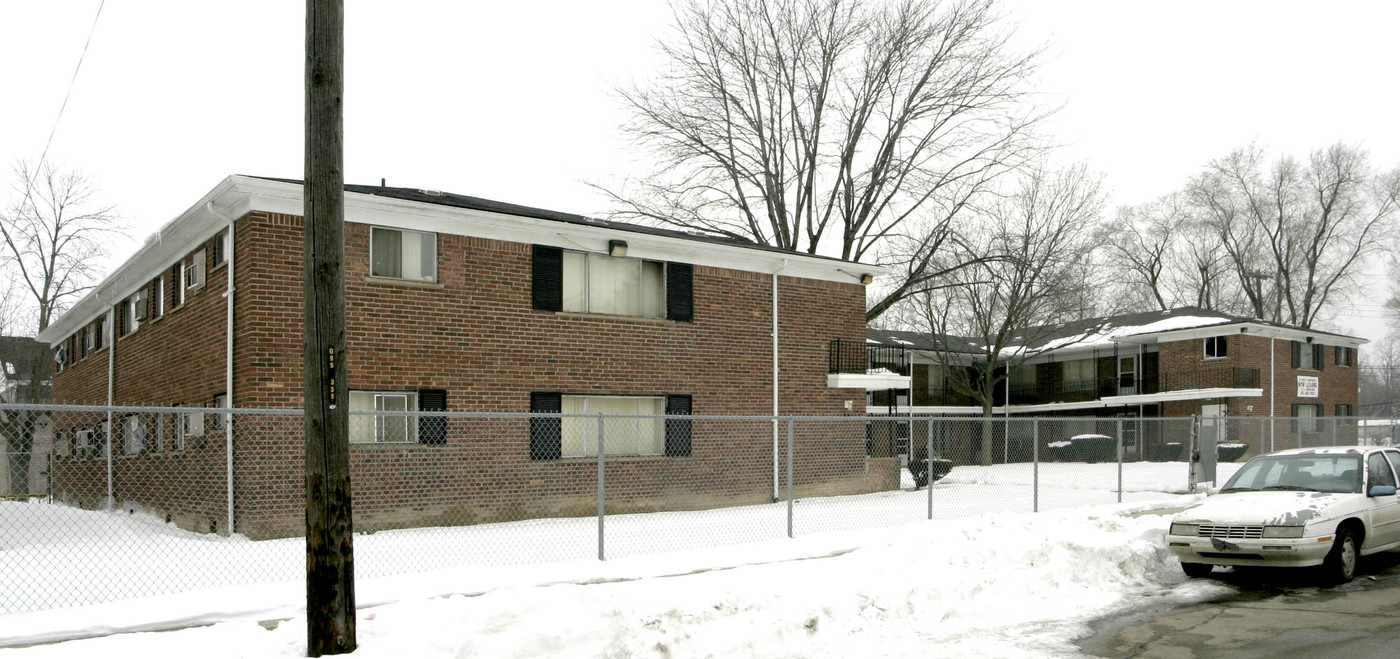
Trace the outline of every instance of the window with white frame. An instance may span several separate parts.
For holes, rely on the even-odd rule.
[[[147,434],[144,421],[141,416],[133,414],[124,417],[122,421],[123,445],[123,455],[135,455],[141,453],[146,444]]]
[[[172,283],[173,289],[171,293],[172,297],[172,309],[180,307],[184,303],[186,286],[186,272],[185,261],[181,259],[172,269]]]
[[[201,437],[205,434],[205,415],[201,412],[180,413],[176,441],[176,450],[182,450],[188,447],[189,439]]]
[[[163,315],[164,307],[164,277],[157,277],[151,284],[150,312],[149,316],[152,318],[158,318]]]
[[[562,414],[603,414],[604,454],[609,456],[640,455],[663,455],[665,442],[664,397],[612,396],[578,396],[564,395],[562,399]],[[597,417],[566,417],[562,419],[561,455],[565,458],[576,457],[596,457],[598,452],[599,421]],[[616,415],[634,415],[634,418],[620,418]],[[650,418],[636,418],[635,415],[650,415]]]
[[[418,417],[394,413],[417,410],[417,392],[400,392],[350,391],[350,412],[374,412],[374,415],[353,415],[349,417],[351,443],[412,443],[418,440]]]
[[[437,233],[372,227],[370,239],[371,276],[378,277],[424,282],[436,282],[436,249]]]
[[[205,251],[201,249],[193,254],[193,256],[186,265],[184,271],[184,279],[185,287],[191,293],[195,293],[203,287],[204,283],[205,268],[206,256]]]
[[[1213,336],[1204,339],[1204,358],[1209,359],[1217,359],[1224,358],[1228,356],[1226,336]]]
[[[624,257],[614,257],[604,254],[563,251],[563,311],[659,318],[665,317],[666,312],[664,263]]]
[[[210,422],[214,430],[223,430],[228,413],[215,412],[210,415]],[[229,407],[229,400],[227,394],[219,394],[214,396],[213,401],[213,407],[217,409],[224,409]]]

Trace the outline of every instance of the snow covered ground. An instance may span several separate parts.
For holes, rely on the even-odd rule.
[[[927,521],[927,490],[802,500],[794,506],[796,539],[786,539],[786,503],[687,513],[607,517],[609,561],[596,561],[596,520],[590,518],[389,532],[356,537],[360,657],[550,657],[891,656],[930,652],[947,656],[1050,656],[1074,653],[1072,641],[1092,618],[1162,600],[1185,602],[1214,596],[1224,585],[1186,581],[1161,543],[1167,516],[1131,513],[1187,504],[1200,495],[1184,495],[1184,463],[1124,465],[1124,504],[1117,504],[1117,465],[1041,464],[1038,514],[1029,466],[959,467],[934,487],[934,521]],[[57,507],[46,528],[15,532],[12,507],[37,505],[9,503],[0,508],[0,594],[12,611],[18,599],[55,595],[20,580],[58,540],[88,559],[44,567],[44,586],[83,606],[12,613],[0,617],[0,646],[77,640],[2,651],[17,657],[133,655],[224,657],[305,656],[301,540],[258,542],[186,533],[139,515],[99,513]],[[149,560],[133,559],[129,547],[145,548]],[[511,562],[505,546],[530,559]],[[151,590],[151,581],[173,588]],[[204,625],[160,633],[141,632]]]

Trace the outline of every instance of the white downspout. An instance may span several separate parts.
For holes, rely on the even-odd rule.
[[[212,202],[207,202],[206,207],[210,213],[226,222],[227,226],[226,271],[226,373],[225,380],[226,404],[231,408],[235,406],[234,395],[233,368],[234,352],[234,255],[234,218],[225,215],[216,210]],[[234,532],[234,495],[233,430],[231,413],[225,413],[223,426],[225,431],[226,455],[226,496],[227,533],[231,536]]]
[[[1275,398],[1276,382],[1274,368],[1275,370],[1275,353],[1276,335],[1270,337],[1270,366],[1269,373],[1270,407],[1269,413],[1270,419],[1270,430],[1269,434],[1270,448],[1270,452],[1276,451],[1275,444],[1275,438],[1276,420],[1274,419],[1275,413]]]
[[[772,273],[771,307],[772,369],[772,413],[773,417],[772,428],[772,438],[773,502],[779,501],[779,425],[777,417],[779,413],[779,345],[778,324],[779,304],[778,300],[779,282],[779,273],[787,266],[787,260],[783,259],[780,266]]]
[[[113,417],[110,407],[114,405],[114,369],[115,337],[115,311],[109,300],[107,315],[107,321],[104,333],[109,355],[108,366],[107,404],[109,408],[106,414],[106,426],[104,430],[106,461],[107,499],[107,507],[109,511],[115,509],[113,471],[112,437],[114,433],[113,422]]]

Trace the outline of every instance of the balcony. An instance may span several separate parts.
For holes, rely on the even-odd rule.
[[[911,388],[910,364],[908,352],[905,347],[837,339],[830,342],[829,349],[828,386],[835,388],[856,388],[871,391],[894,389],[907,389]]]
[[[1219,368],[1161,374],[1158,378],[1137,378],[1127,375],[1117,377],[1082,380],[1066,380],[1012,388],[1009,392],[1011,405],[1025,405],[1088,402],[1112,397],[1166,394],[1172,392],[1225,389],[1258,389],[1260,385],[1260,369],[1242,368]]]

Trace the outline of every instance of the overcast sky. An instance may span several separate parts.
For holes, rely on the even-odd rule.
[[[1339,140],[1363,143],[1379,168],[1400,164],[1400,130],[1396,130],[1400,2],[1140,2],[1013,0],[1003,5],[1024,47],[1047,46],[1039,89],[1063,108],[1048,127],[1064,161],[1085,161],[1104,174],[1115,204],[1144,202],[1176,188],[1207,161],[1251,141],[1300,156]],[[660,66],[651,44],[665,33],[669,14],[662,0],[496,2],[404,0],[377,2],[346,0],[345,180],[442,190],[587,215],[601,211],[606,203],[586,183],[615,180],[640,167],[616,127],[625,118],[609,87],[646,76]],[[149,234],[190,206],[229,173],[302,178],[303,3],[295,0],[186,1],[106,0],[47,158],[90,174],[131,226],[132,241],[116,250],[122,260]],[[98,10],[100,0],[0,0],[0,90],[0,159],[35,158],[44,150]],[[1337,325],[1373,339],[1380,334],[1378,296],[1360,300]]]

